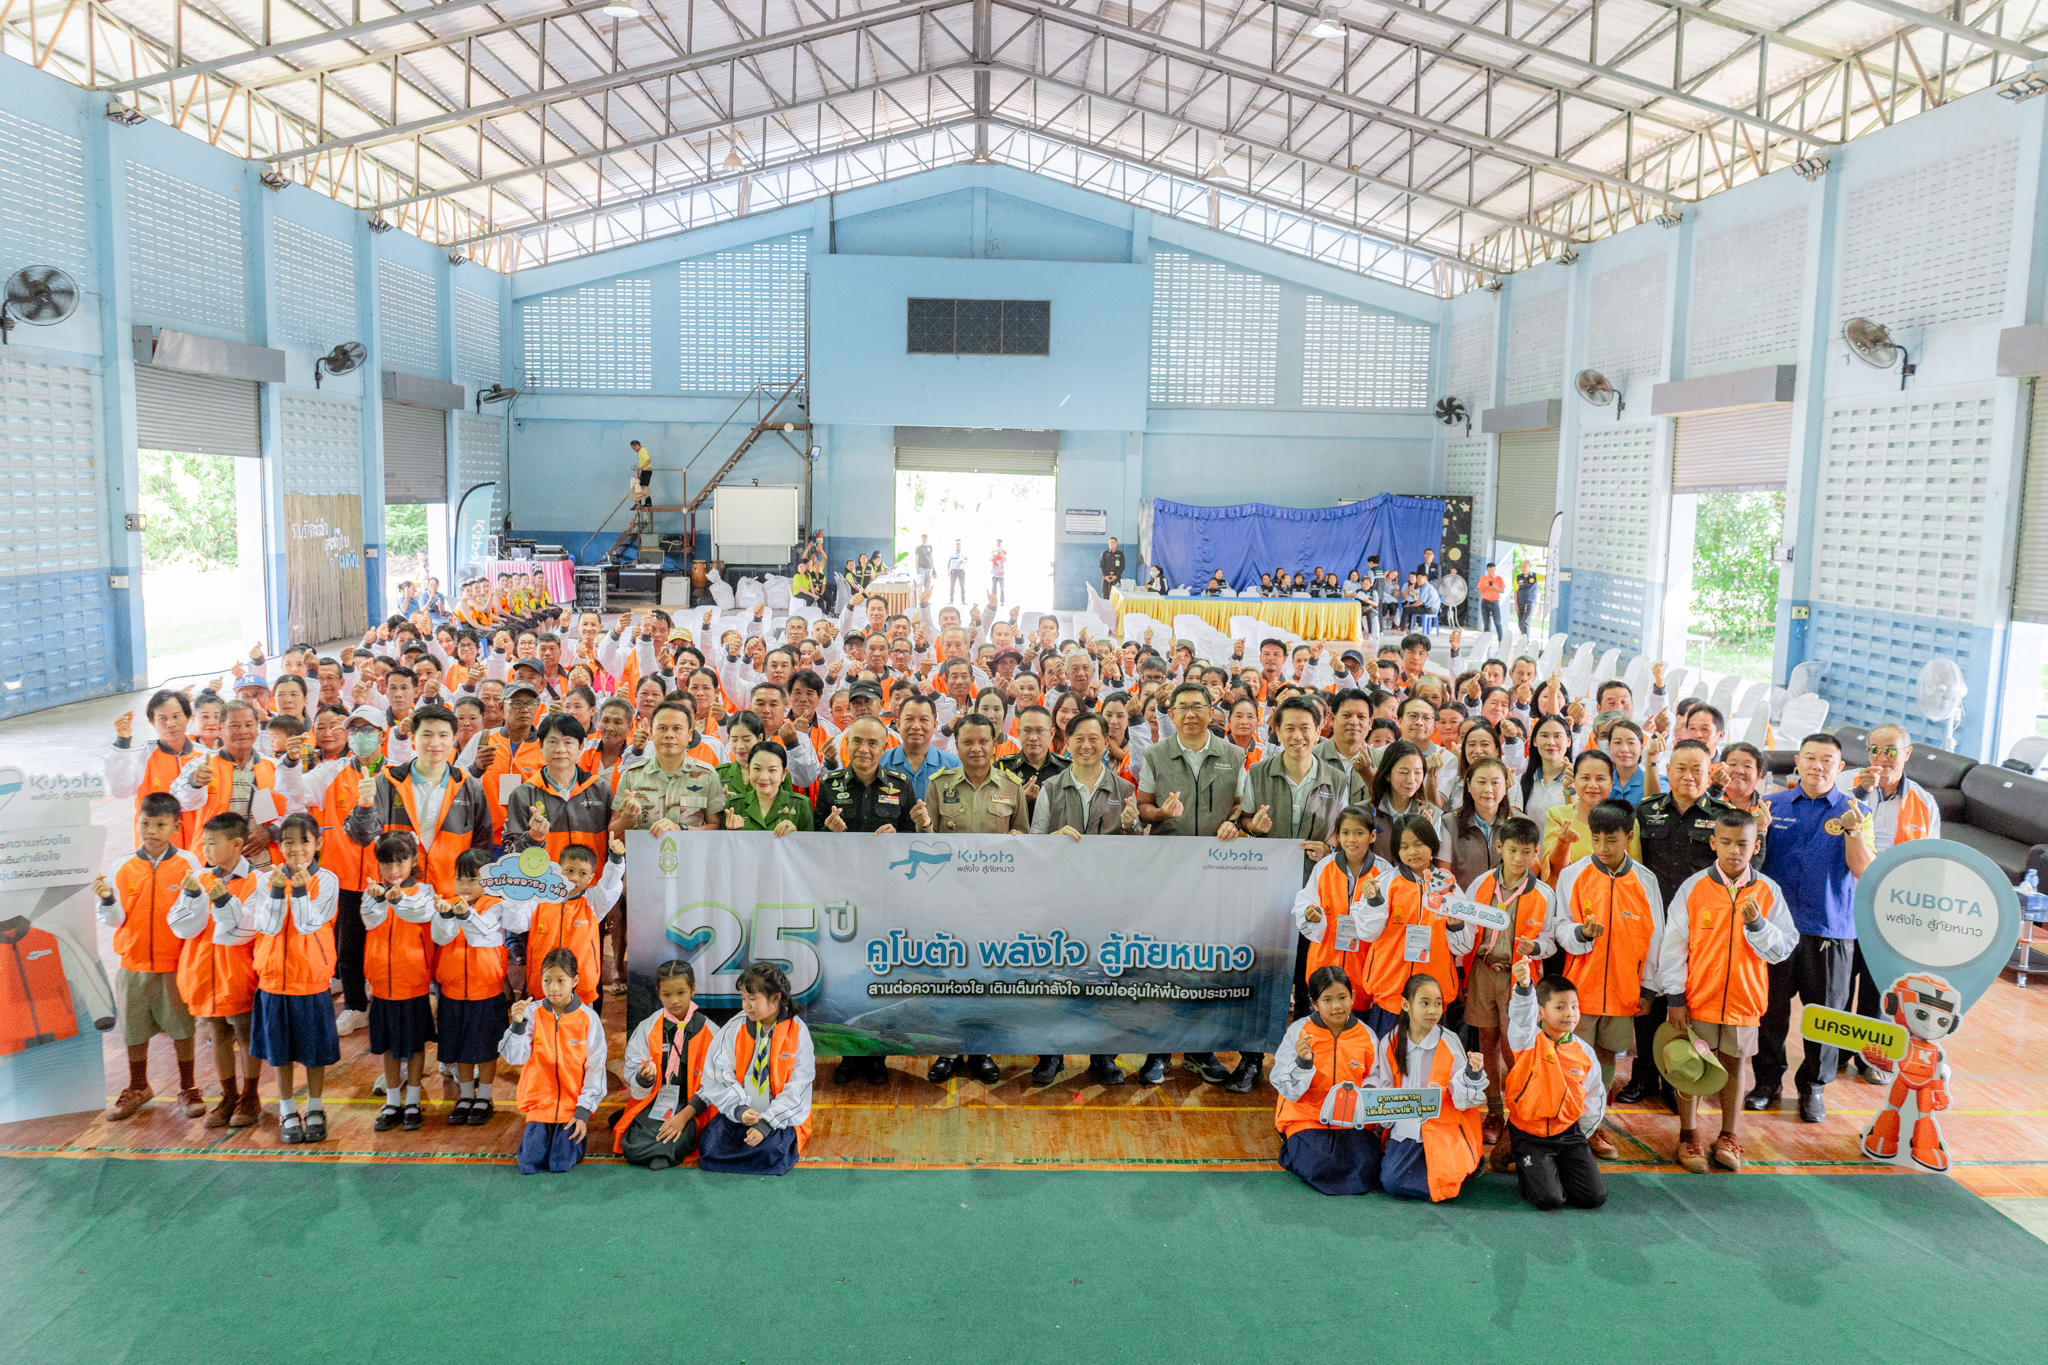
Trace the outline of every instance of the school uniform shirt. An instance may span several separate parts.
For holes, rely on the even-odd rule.
[[[305,887],[272,888],[265,878],[244,907],[249,927],[255,933],[254,960],[257,988],[268,994],[298,996],[327,994],[337,964],[333,924],[338,908],[340,888],[338,876],[328,868],[316,867]]]
[[[1346,1082],[1364,1090],[1378,1062],[1378,1039],[1355,1013],[1334,1035],[1318,1015],[1305,1016],[1290,1023],[1275,1054],[1269,1078],[1279,1095],[1275,1111],[1275,1126],[1286,1138],[1304,1130],[1325,1128],[1320,1113],[1331,1088]],[[1298,1055],[1299,1041],[1306,1036],[1313,1054],[1305,1063]]]
[[[585,1003],[559,1013],[545,999],[535,999],[525,1019],[510,1025],[500,1042],[500,1057],[508,1064],[522,1068],[516,1094],[516,1105],[528,1121],[556,1126],[579,1120],[587,1123],[607,1091],[606,1048],[603,1025],[597,1013]]]
[[[442,998],[467,1001],[490,1000],[503,994],[508,973],[508,960],[499,897],[480,895],[467,914],[457,916],[437,911],[429,923],[429,931],[436,948],[433,976]]]
[[[1385,891],[1396,874],[1393,865],[1374,855],[1366,871],[1355,873],[1340,849],[1317,862],[1294,900],[1292,914],[1296,931],[1308,943],[1305,976],[1311,976],[1323,966],[1334,965],[1343,968],[1355,997],[1371,1004],[1367,987],[1372,946],[1386,926],[1387,914]],[[1338,948],[1338,916],[1348,916],[1352,947]],[[1362,893],[1367,871],[1377,876],[1381,891],[1367,900]],[[1318,911],[1319,919],[1311,922],[1306,915],[1311,908]]]
[[[1574,1126],[1590,1136],[1604,1121],[1606,1089],[1595,1050],[1571,1033],[1554,1040],[1540,1029],[1540,1010],[1533,987],[1517,987],[1509,994],[1507,1042],[1514,1060],[1502,1085],[1502,1098],[1510,1123],[1527,1133],[1554,1137]]]
[[[172,844],[154,861],[140,847],[107,878],[114,897],[99,901],[95,912],[99,922],[113,929],[113,945],[121,968],[130,972],[167,973],[177,970],[184,941],[171,930],[166,917],[184,894],[181,886],[188,873],[196,873],[202,868],[198,857]]]
[[[571,949],[578,961],[577,996],[587,1005],[597,999],[601,924],[622,890],[625,860],[623,855],[611,855],[604,865],[602,875],[581,894],[564,901],[531,902],[501,901],[500,906],[501,923],[508,932],[529,934],[526,951],[529,964],[540,964],[548,952],[558,947]]]
[[[1678,888],[1671,901],[1662,942],[1660,975],[1669,1004],[1685,1006],[1691,1016],[1709,1023],[1749,1027],[1759,1023],[1769,1001],[1768,965],[1788,958],[1799,938],[1781,889],[1771,879],[1751,871],[1741,883],[1731,882],[1717,865],[1693,875]],[[1761,915],[1754,924],[1745,924],[1744,906],[1753,904]]]
[[[398,895],[381,898],[365,894],[361,903],[361,916],[366,931],[364,945],[364,974],[371,996],[387,1001],[408,1000],[425,996],[432,981],[434,949],[429,924],[436,911],[433,887],[416,882],[397,889]]]
[[[1633,1016],[1642,1011],[1641,996],[1665,991],[1661,951],[1665,917],[1663,898],[1655,876],[1633,858],[1625,858],[1619,869],[1610,869],[1590,856],[1568,865],[1558,878],[1550,928],[1552,940],[1568,954],[1564,973],[1578,989],[1582,1014],[1596,1017]],[[1596,938],[1585,937],[1583,927],[1597,921],[1604,931]]]
[[[812,1037],[800,1017],[781,1020],[769,1026],[764,1057],[760,1025],[740,1012],[719,1029],[709,1046],[701,1095],[736,1124],[750,1107],[760,1115],[761,1125],[773,1130],[794,1129],[799,1153],[810,1135],[815,1060]]]
[[[1842,817],[1849,812],[1849,796],[1833,789],[1814,799],[1797,786],[1765,798],[1771,833],[1759,869],[1785,890],[1795,925],[1802,934],[1841,939],[1855,938],[1856,930],[1852,905],[1857,879],[1847,868]]]
[[[228,1017],[246,1013],[253,1007],[256,978],[252,947],[256,932],[242,914],[243,904],[257,894],[257,879],[245,858],[224,878],[211,867],[198,873],[201,891],[184,893],[167,913],[167,925],[183,942],[177,976],[180,994],[192,1015],[204,1017]]]

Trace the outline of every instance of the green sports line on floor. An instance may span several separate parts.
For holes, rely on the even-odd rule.
[[[1173,1365],[1322,1358],[1464,1360],[1489,1343],[1516,1352],[1500,1360],[1861,1363],[1935,1349],[1943,1362],[2041,1359],[2040,1290],[2048,1281],[2048,1247],[1953,1182],[1939,1178],[1618,1176],[1599,1213],[1541,1215],[1522,1207],[1508,1178],[1485,1177],[1450,1206],[1320,1197],[1285,1174],[801,1171],[777,1180],[590,1167],[563,1177],[522,1177],[503,1169],[80,1159],[0,1161],[0,1359],[46,1362],[418,1361],[430,1365],[477,1362],[1172,1361]]]

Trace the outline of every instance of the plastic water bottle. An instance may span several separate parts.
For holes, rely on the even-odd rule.
[[[2048,896],[2040,891],[2038,870],[2030,868],[2025,875],[2019,889],[2023,918],[2037,922],[2048,922]]]

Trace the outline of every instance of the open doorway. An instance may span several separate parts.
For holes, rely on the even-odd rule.
[[[1783,538],[1786,495],[1782,489],[1673,494],[1672,507],[1670,613],[1665,635],[1665,658],[1711,674],[1734,674],[1749,681],[1769,681],[1773,676],[1780,566],[1777,549]]]
[[[450,541],[447,504],[441,503],[424,504],[410,503],[385,505],[384,598],[387,614],[409,614],[408,605],[424,610],[434,584],[446,599],[450,577],[448,560]]]
[[[1054,600],[1055,477],[1050,474],[985,473],[898,469],[897,476],[895,554],[906,567],[913,567],[920,537],[930,537],[935,573],[933,606],[949,601],[949,566],[957,541],[965,562],[966,603],[985,603],[991,590],[991,565],[999,547],[1005,557],[1003,603],[1029,610],[1051,610]]]
[[[1520,630],[1521,622],[1517,601],[1523,574],[1534,574],[1539,582],[1532,596],[1526,633],[1539,637],[1548,634],[1550,595],[1543,590],[1550,577],[1548,546],[1514,541],[1499,540],[1494,542],[1494,553],[1491,557],[1497,572],[1507,585],[1502,597],[1503,624]]]
[[[175,678],[223,671],[267,635],[261,460],[221,455],[139,449],[140,507],[144,514],[142,579],[148,675],[153,685]]]

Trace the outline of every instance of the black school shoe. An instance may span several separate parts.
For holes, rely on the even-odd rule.
[[[406,1104],[402,1110],[402,1126],[404,1131],[412,1132],[420,1130],[423,1124],[423,1111],[421,1106],[417,1104]]]
[[[1034,1086],[1043,1088],[1055,1084],[1064,1067],[1064,1055],[1040,1055],[1037,1064],[1031,1072],[1030,1079]]]
[[[870,1085],[881,1086],[890,1084],[890,1069],[884,1056],[876,1055],[867,1059],[866,1079]]]
[[[1128,1077],[1116,1060],[1113,1054],[1091,1055],[1089,1074],[1097,1083],[1107,1087],[1121,1086],[1127,1082]]]
[[[471,1109],[475,1106],[476,1102],[474,1098],[458,1098],[453,1109],[448,1116],[447,1123],[451,1126],[462,1126],[468,1123]]]
[[[941,1056],[933,1059],[927,1073],[926,1080],[936,1084],[942,1084],[951,1079],[958,1065],[958,1060],[952,1056]]]
[[[984,1055],[969,1055],[964,1060],[964,1070],[966,1074],[989,1086],[999,1084],[1001,1080],[1001,1071],[999,1066],[991,1057]]]
[[[481,1098],[474,1101],[467,1120],[469,1126],[484,1126],[494,1114],[494,1102],[488,1098]]]
[[[1263,1055],[1256,1053],[1244,1053],[1237,1067],[1229,1076],[1225,1087],[1231,1094],[1249,1094],[1260,1082]]]
[[[328,1134],[327,1117],[324,1110],[313,1110],[304,1115],[304,1141],[308,1143],[317,1143],[325,1140]]]
[[[386,1104],[380,1108],[372,1125],[375,1132],[386,1132],[398,1127],[402,1117],[402,1110],[398,1105]]]

